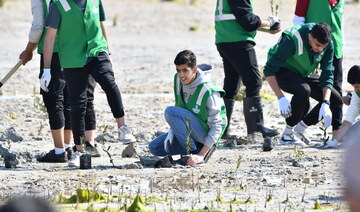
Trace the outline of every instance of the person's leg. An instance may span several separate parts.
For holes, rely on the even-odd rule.
[[[276,77],[278,83],[280,88],[284,91],[288,93],[293,94],[290,104],[291,104],[291,116],[286,119],[286,124],[291,127],[295,126],[301,119],[307,111],[310,95],[311,90],[309,85],[305,82],[303,77],[295,72],[285,68],[281,68]]]
[[[69,95],[68,93],[67,86],[65,86],[63,90],[64,98],[64,116],[65,120],[64,135],[64,144],[66,149],[71,146],[71,145],[73,138],[71,127],[71,107],[69,99]]]
[[[313,107],[311,111],[303,118],[303,122],[308,126],[314,125],[318,123],[319,110],[320,110],[323,98],[323,93],[322,88],[318,79],[306,78],[306,82],[310,85],[311,89],[311,95],[310,93],[311,98],[315,99],[319,103],[314,107]],[[330,104],[330,109],[333,114],[342,103],[342,99],[339,93],[333,88],[331,89]],[[337,130],[340,128],[342,120],[339,120],[337,116],[333,117],[333,130]]]
[[[169,148],[169,154],[175,154],[173,153],[179,154],[179,152],[182,154],[189,154],[188,149],[192,153],[196,153],[200,150],[198,150],[195,142],[204,143],[207,133],[202,127],[200,122],[196,116],[190,111],[186,109],[174,106],[168,106],[165,111],[165,118],[167,122],[172,130],[174,134],[174,144],[177,145],[178,143],[177,149],[173,148]],[[186,143],[188,134],[186,122],[188,119],[190,123],[189,129],[190,131],[190,140],[188,144]]]
[[[96,120],[96,117],[94,107],[94,102],[93,104],[94,98],[94,92],[96,84],[96,82],[90,74],[89,79],[89,80],[87,88],[87,95],[88,99],[86,108],[85,123],[85,135],[86,141],[87,141],[93,146],[94,146],[95,140]]]
[[[65,86],[65,81],[62,76],[60,64],[58,54],[54,52],[53,59],[51,65],[51,71],[52,79],[49,85],[49,90],[50,91],[46,92],[41,89],[40,92],[42,95],[44,104],[47,110],[48,114],[50,127],[52,136],[54,143],[55,148],[44,156],[37,159],[42,162],[66,162],[65,154],[64,141],[64,130],[65,120],[63,110],[64,112],[64,99],[63,90]],[[40,76],[42,75],[43,61],[43,55],[41,55],[40,68]]]
[[[98,57],[94,59],[91,63],[91,74],[97,83],[98,82],[101,87],[104,91],[107,97],[107,100],[117,124],[119,133],[120,140],[125,143],[129,143],[137,141],[136,140],[131,131],[125,124],[124,113],[123,105],[120,91],[115,81],[114,74],[112,69],[112,65],[107,54],[105,53],[100,53]]]
[[[224,102],[226,109],[228,125],[223,134],[222,138],[227,138],[231,136],[230,127],[231,123],[231,119],[235,102],[234,98],[237,94],[240,87],[241,76],[239,74],[236,70],[227,59],[227,48],[226,44],[217,44],[217,49],[221,57],[222,57],[224,69],[224,84],[223,88],[225,92],[224,101]]]
[[[172,143],[167,145],[165,148],[165,142],[164,142],[168,134],[169,133],[164,133],[150,142],[148,146],[149,148],[150,153],[157,156],[177,155],[183,154],[187,154],[186,153],[183,148],[179,141],[174,136]]]
[[[87,98],[87,90],[89,73],[88,72],[88,64],[83,68],[74,68],[64,69],[63,73],[65,77],[68,90],[71,107],[71,125],[73,133],[74,141],[77,150],[82,150],[81,142],[85,137],[85,119],[87,103],[88,99]]]
[[[343,58],[341,58],[337,59],[335,55],[333,60],[334,72],[334,88],[339,94],[342,98],[342,91],[343,75],[343,71],[342,62]],[[343,103],[342,103],[337,106],[339,107],[333,107],[332,110],[333,122],[332,120],[333,134],[337,134],[338,129],[339,131],[340,126],[338,126],[339,124],[339,120],[342,121],[343,115]]]

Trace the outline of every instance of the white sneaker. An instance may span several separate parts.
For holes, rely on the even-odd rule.
[[[125,144],[132,143],[136,142],[136,139],[132,134],[131,130],[125,125],[119,128],[118,129],[119,136],[119,140]]]
[[[324,147],[325,149],[334,148],[336,147],[338,143],[337,142],[336,140],[329,140],[325,143]]]
[[[279,141],[281,143],[279,144],[285,145],[289,145],[293,144],[296,140],[294,136],[294,133],[283,133]]]
[[[71,157],[71,158],[68,163],[68,166],[71,167],[80,167],[80,157],[82,153],[78,151],[76,151]]]

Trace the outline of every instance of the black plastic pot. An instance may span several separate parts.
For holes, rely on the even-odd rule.
[[[16,156],[17,155],[7,155],[7,157],[6,155],[4,159],[5,167],[6,168],[16,168],[17,163]]]
[[[80,157],[80,169],[89,169],[93,168],[91,166],[91,155],[89,154],[82,154]]]

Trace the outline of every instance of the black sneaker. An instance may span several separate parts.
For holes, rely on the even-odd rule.
[[[61,154],[55,154],[55,150],[52,150],[50,151],[45,155],[38,158],[37,159],[38,162],[43,162],[54,163],[58,163],[67,162],[67,158],[65,152]]]
[[[96,143],[93,147],[88,141],[85,141],[86,146],[85,149],[86,152],[92,156],[90,157],[99,157],[101,156],[97,149],[97,145]]]

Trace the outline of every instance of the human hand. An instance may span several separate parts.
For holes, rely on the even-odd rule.
[[[19,59],[23,60],[22,61],[22,65],[24,65],[29,61],[31,60],[33,56],[33,52],[31,51],[24,50],[19,56]]]
[[[323,119],[324,119],[324,127],[326,128],[330,127],[332,120],[332,114],[329,107],[330,105],[331,104],[327,101],[324,101],[321,106],[319,113],[318,121],[319,119],[319,121]]]
[[[279,106],[281,115],[285,118],[287,118],[291,116],[291,106],[289,102],[286,98],[287,97],[283,96],[278,99],[279,101]]]
[[[51,69],[49,68],[44,68],[43,71],[43,73],[40,79],[40,85],[41,89],[45,91],[46,92],[50,91],[48,90],[48,86],[49,86],[51,79]]]
[[[266,19],[269,21],[270,31],[276,31],[280,30],[280,23],[281,21],[279,17],[275,16],[270,16]]]
[[[345,105],[350,105],[351,101],[351,97],[352,97],[351,93],[346,94],[348,95],[342,97],[342,100]]]
[[[196,155],[191,155],[189,159],[187,161],[187,165],[193,166],[204,161],[204,156],[198,155],[194,154]]]

